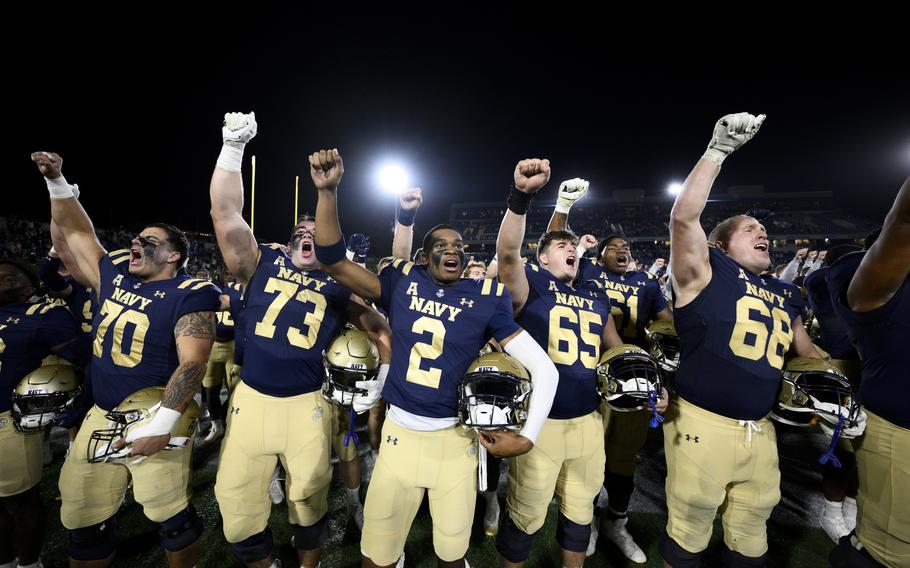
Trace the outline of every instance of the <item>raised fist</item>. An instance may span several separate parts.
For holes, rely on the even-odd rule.
[[[705,153],[705,157],[720,165],[724,158],[739,148],[751,139],[759,129],[767,115],[762,114],[755,116],[748,113],[727,114],[718,121],[715,126],[712,138]]]
[[[585,250],[585,251],[589,251],[597,246],[598,242],[594,236],[590,234],[585,234],[580,238],[579,242],[579,246]]]
[[[241,113],[225,113],[222,135],[224,143],[240,148],[251,140],[257,134],[257,126],[254,111],[247,114]]]
[[[36,163],[41,174],[50,179],[54,179],[59,178],[62,174],[62,158],[59,154],[46,152],[33,152],[31,156],[32,161]]]
[[[321,150],[309,156],[311,178],[318,190],[336,190],[344,173],[343,161],[337,149],[330,150]]]
[[[408,188],[401,193],[399,197],[399,201],[401,209],[407,211],[418,209],[422,203],[422,189],[418,187],[413,188]]]
[[[564,181],[560,184],[556,209],[558,212],[567,213],[574,203],[585,195],[589,186],[589,181],[579,178],[572,178],[574,179]]]
[[[514,182],[516,189],[524,193],[532,194],[536,192],[548,182],[550,175],[550,165],[549,160],[543,159],[527,159],[519,162],[516,166],[514,172]]]

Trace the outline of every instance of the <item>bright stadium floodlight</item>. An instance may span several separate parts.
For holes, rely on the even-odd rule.
[[[409,175],[407,170],[401,163],[390,162],[381,165],[377,171],[377,181],[380,187],[384,192],[392,194],[399,194],[407,187],[409,179]]]
[[[667,191],[670,195],[677,195],[681,190],[684,184],[677,182],[673,182],[668,186]]]

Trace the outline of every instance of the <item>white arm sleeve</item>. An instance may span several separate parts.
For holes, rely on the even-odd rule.
[[[559,378],[557,370],[547,354],[530,335],[527,331],[523,331],[505,345],[504,350],[527,368],[531,376],[533,387],[528,416],[520,434],[535,444],[538,435],[549,414],[557,387]]]
[[[780,278],[785,281],[792,282],[795,277],[797,276],[799,267],[801,260],[793,259],[782,272]]]

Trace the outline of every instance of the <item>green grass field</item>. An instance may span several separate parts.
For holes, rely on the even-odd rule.
[[[827,566],[827,555],[834,546],[820,529],[812,527],[812,513],[806,505],[794,500],[785,487],[782,502],[769,522],[770,566],[804,568]],[[199,568],[240,566],[222,535],[220,518],[214,496],[217,447],[199,449],[194,457],[196,467],[193,480],[194,504],[205,520],[206,528],[200,543]],[[156,526],[145,518],[137,505],[129,497],[117,516],[121,538],[114,567],[137,568],[166,566],[164,555],[158,544]],[[667,521],[662,508],[663,493],[661,483],[640,479],[628,527],[648,556],[647,566],[663,566],[656,545]],[[354,523],[347,519],[344,494],[340,482],[335,480],[330,497],[330,537],[322,559],[323,568],[359,567],[359,533]],[[61,445],[53,444],[54,462],[45,468],[42,489],[47,507],[48,523],[43,561],[47,568],[66,566],[66,534],[59,521],[59,495],[57,480],[66,449]],[[406,565],[413,567],[431,567],[436,565],[428,507],[423,506],[412,528],[406,546]],[[559,549],[554,540],[556,507],[551,505],[546,524],[537,536],[527,567],[560,567]],[[492,568],[498,565],[493,539],[485,537],[482,527],[483,500],[478,498],[472,542],[467,556],[472,568]],[[277,554],[287,568],[296,566],[296,554],[291,547],[286,505],[273,507],[270,525],[273,531]],[[601,539],[596,554],[588,559],[586,566],[639,566],[628,561],[609,543]],[[648,441],[637,475],[662,478],[659,462],[662,456],[657,439]],[[781,467],[783,471],[813,472],[807,464],[789,457],[806,455],[805,447],[788,447],[781,446]],[[715,525],[711,544],[704,558],[703,566],[720,566],[721,529],[719,519]],[[640,506],[643,500],[660,504],[656,507]],[[502,504],[504,491],[501,486],[500,495]],[[791,511],[783,516],[778,510]]]

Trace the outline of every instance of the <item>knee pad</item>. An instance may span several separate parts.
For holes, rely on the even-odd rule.
[[[722,556],[724,566],[732,568],[748,568],[755,567],[762,568],[767,565],[767,552],[759,557],[749,557],[731,549],[724,545]]]
[[[246,564],[254,563],[267,558],[271,554],[273,547],[273,542],[271,530],[267,527],[263,532],[251,536],[239,542],[230,544],[239,559]]]
[[[556,540],[562,549],[573,552],[586,552],[589,543],[591,532],[591,524],[583,525],[575,523],[560,513],[558,516],[556,531]]]
[[[70,557],[76,560],[85,561],[102,560],[111,556],[116,548],[117,531],[115,519],[111,518],[104,522],[86,527],[70,530],[67,552]]]
[[[299,525],[292,524],[292,545],[297,550],[310,550],[317,549],[323,546],[327,540],[328,530],[328,514],[327,514],[314,524],[306,527]]]
[[[514,563],[521,563],[527,560],[529,556],[534,536],[533,534],[526,534],[517,527],[512,520],[510,515],[506,514],[499,531],[495,543],[497,551],[508,561]]]
[[[161,544],[165,550],[175,552],[183,549],[195,542],[201,536],[204,526],[202,519],[198,516],[194,507],[190,504],[186,509],[159,524],[159,535]]]
[[[702,552],[693,553],[686,550],[670,537],[665,530],[659,544],[659,550],[662,557],[666,563],[676,568],[698,568],[700,565],[700,559]]]

